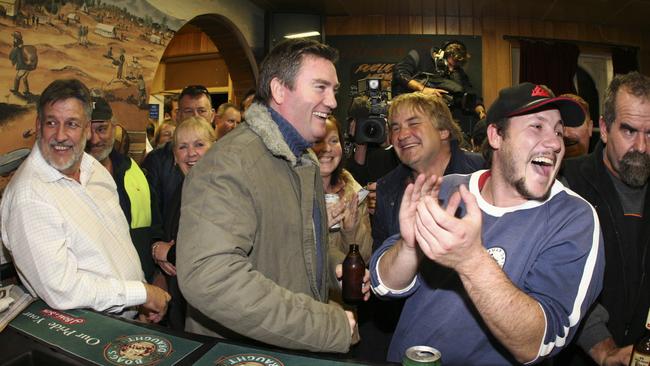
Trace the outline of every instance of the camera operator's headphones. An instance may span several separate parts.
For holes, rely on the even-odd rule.
[[[443,51],[443,59],[447,59],[448,55],[454,57],[461,65],[465,63],[469,60],[470,56],[464,43],[458,40],[449,40],[442,45],[440,49]],[[451,45],[456,45],[459,47],[451,53],[447,52],[447,48]]]

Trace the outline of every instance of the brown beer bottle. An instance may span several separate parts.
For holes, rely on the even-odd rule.
[[[345,303],[352,304],[357,304],[363,301],[363,295],[362,291],[363,279],[365,272],[365,264],[359,252],[359,246],[356,244],[350,244],[348,253],[342,264],[343,269],[342,286],[342,297]]]
[[[645,336],[640,339],[636,344],[634,344],[632,355],[629,366],[646,366],[650,365],[650,308],[646,322],[646,328],[647,330]]]

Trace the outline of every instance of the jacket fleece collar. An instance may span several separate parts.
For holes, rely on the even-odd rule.
[[[265,105],[254,102],[246,111],[246,122],[251,130],[261,138],[264,144],[274,156],[280,157],[290,162],[292,166],[297,166],[299,161],[293,153],[286,142],[278,126],[273,120],[270,113]],[[317,164],[317,158],[311,149],[307,149],[300,159],[303,160],[306,154],[308,159]]]

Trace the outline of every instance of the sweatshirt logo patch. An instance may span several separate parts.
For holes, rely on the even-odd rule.
[[[238,354],[234,355],[226,356],[220,358],[215,361],[215,366],[284,366],[284,363],[277,359],[273,357],[261,354]]]
[[[172,346],[169,340],[153,335],[129,335],[120,337],[109,343],[104,349],[104,358],[113,365],[154,365],[169,356],[172,352]]]
[[[487,250],[488,254],[494,259],[502,269],[504,265],[506,260],[506,253],[504,249],[500,247],[493,247],[488,249]]]

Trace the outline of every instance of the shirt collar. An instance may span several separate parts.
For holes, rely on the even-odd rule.
[[[63,179],[73,180],[69,177],[68,177],[52,166],[46,161],[41,152],[39,142],[37,140],[33,148],[33,152],[38,174],[44,182],[54,182]],[[80,184],[85,185],[90,178],[93,170],[93,165],[95,162],[99,164],[94,158],[84,152],[82,158],[80,169]]]
[[[272,107],[267,107],[270,113],[273,120],[277,125],[285,141],[289,147],[291,151],[296,157],[300,157],[305,150],[312,145],[302,137],[293,125],[292,125],[283,117],[276,111]]]

